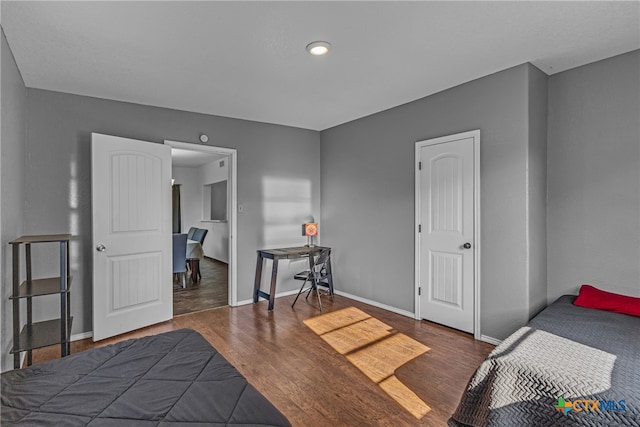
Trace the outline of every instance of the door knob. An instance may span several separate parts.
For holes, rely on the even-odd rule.
[[[106,247],[102,244],[98,244],[96,247],[96,249],[98,252],[102,252],[106,251]]]
[[[463,244],[463,248],[466,249],[470,249],[472,247],[471,243],[467,242]]]

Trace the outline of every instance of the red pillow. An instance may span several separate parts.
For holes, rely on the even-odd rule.
[[[589,308],[610,311],[618,313],[627,314],[640,317],[640,298],[623,295],[604,291],[587,284],[583,284],[580,289],[579,294],[573,305]]]

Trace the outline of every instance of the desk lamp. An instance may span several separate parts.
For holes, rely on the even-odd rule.
[[[302,224],[302,234],[303,236],[307,236],[308,240],[308,242],[307,246],[309,247],[313,247],[314,245],[313,241],[313,237],[318,235],[318,224],[313,222],[308,222],[310,223],[306,223]]]

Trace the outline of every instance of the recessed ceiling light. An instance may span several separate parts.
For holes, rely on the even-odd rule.
[[[327,54],[331,46],[328,42],[321,41],[317,41],[311,43],[306,46],[307,51],[311,54],[317,56],[323,55]]]

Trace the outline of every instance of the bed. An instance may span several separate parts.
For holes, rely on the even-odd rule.
[[[640,426],[640,317],[574,306],[575,296],[566,295],[561,297],[523,327],[497,346],[482,364],[471,379],[456,411],[448,422],[451,427],[475,426]]]
[[[1,425],[58,426],[170,426],[187,425],[191,427],[205,426],[290,426],[289,421],[196,331],[183,329],[158,335],[135,339],[79,353],[60,359],[18,370],[4,372],[1,377]]]

